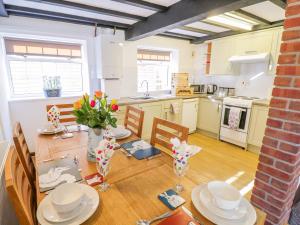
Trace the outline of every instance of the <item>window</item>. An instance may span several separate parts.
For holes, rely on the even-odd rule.
[[[146,91],[146,85],[141,86],[142,80],[147,80],[149,85],[149,91],[156,91],[171,90],[171,52],[167,51],[160,51],[140,49],[139,48],[137,56],[138,62],[137,60],[138,75],[137,86],[138,92],[142,92]]]
[[[4,38],[8,64],[8,71],[11,88],[11,93],[12,97],[26,97],[43,96],[43,77],[52,77],[56,76],[60,77],[63,96],[82,94],[84,90],[83,68],[81,48],[81,44],[74,44],[58,43],[32,40],[12,39]]]

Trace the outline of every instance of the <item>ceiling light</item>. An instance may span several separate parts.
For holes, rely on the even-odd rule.
[[[245,30],[252,30],[253,26],[253,24],[248,23],[244,21],[234,18],[224,15],[217,15],[219,16],[215,16],[207,18],[208,22],[209,21],[217,22],[218,23],[227,25],[233,27],[239,28]]]
[[[255,21],[241,16],[230,12],[226,12],[228,13],[225,13],[225,15],[241,20],[254,25],[258,25],[259,23]]]

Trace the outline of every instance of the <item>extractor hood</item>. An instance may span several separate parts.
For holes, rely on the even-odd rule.
[[[257,54],[253,54],[243,55],[239,55],[231,56],[228,60],[230,61],[228,62],[235,63],[243,64],[254,63],[269,63],[270,57],[270,53],[261,53]]]

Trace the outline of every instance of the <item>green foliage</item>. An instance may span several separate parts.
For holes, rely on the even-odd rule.
[[[76,118],[76,122],[79,124],[85,125],[91,128],[95,128],[106,129],[108,125],[112,125],[110,126],[115,127],[118,126],[116,124],[117,120],[113,115],[113,111],[110,104],[108,104],[107,100],[107,96],[102,97],[98,97],[94,96],[94,97],[91,101],[89,96],[88,95],[84,95],[81,99],[74,103],[74,107],[73,114],[74,114]],[[95,106],[93,107],[92,103],[90,102],[95,101]]]

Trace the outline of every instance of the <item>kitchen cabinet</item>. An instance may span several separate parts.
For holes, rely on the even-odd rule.
[[[195,132],[197,127],[197,123],[198,107],[198,102],[199,102],[198,98],[193,98],[195,99],[187,99],[183,100],[182,115],[182,125],[189,128],[189,133]]]
[[[118,111],[114,113],[113,112],[113,116],[117,119],[117,125],[124,125],[125,115],[126,110],[126,106],[120,106]]]
[[[163,102],[164,107],[163,112],[163,118],[166,120],[176,123],[180,124],[181,123],[182,109],[182,101],[181,99],[179,100],[172,100]],[[178,111],[177,113],[173,113],[171,110],[171,104],[172,104],[174,103],[178,104]]]
[[[249,131],[248,138],[248,144],[254,145],[255,146],[260,147],[262,144],[263,139],[266,126],[266,123],[268,115],[269,108],[266,106],[262,106],[254,105],[252,108],[251,114]]]
[[[143,125],[142,138],[146,140],[148,140],[151,138],[151,134],[153,122],[153,118],[155,117],[162,118],[163,114],[163,102],[159,101],[158,102],[148,103],[143,104],[139,104],[138,107],[144,111],[144,121]]]
[[[206,98],[200,98],[199,101],[199,107],[198,113],[197,128],[203,131],[205,131],[213,134],[217,136],[219,135],[220,124],[221,118],[221,112],[222,102],[218,100]]]

